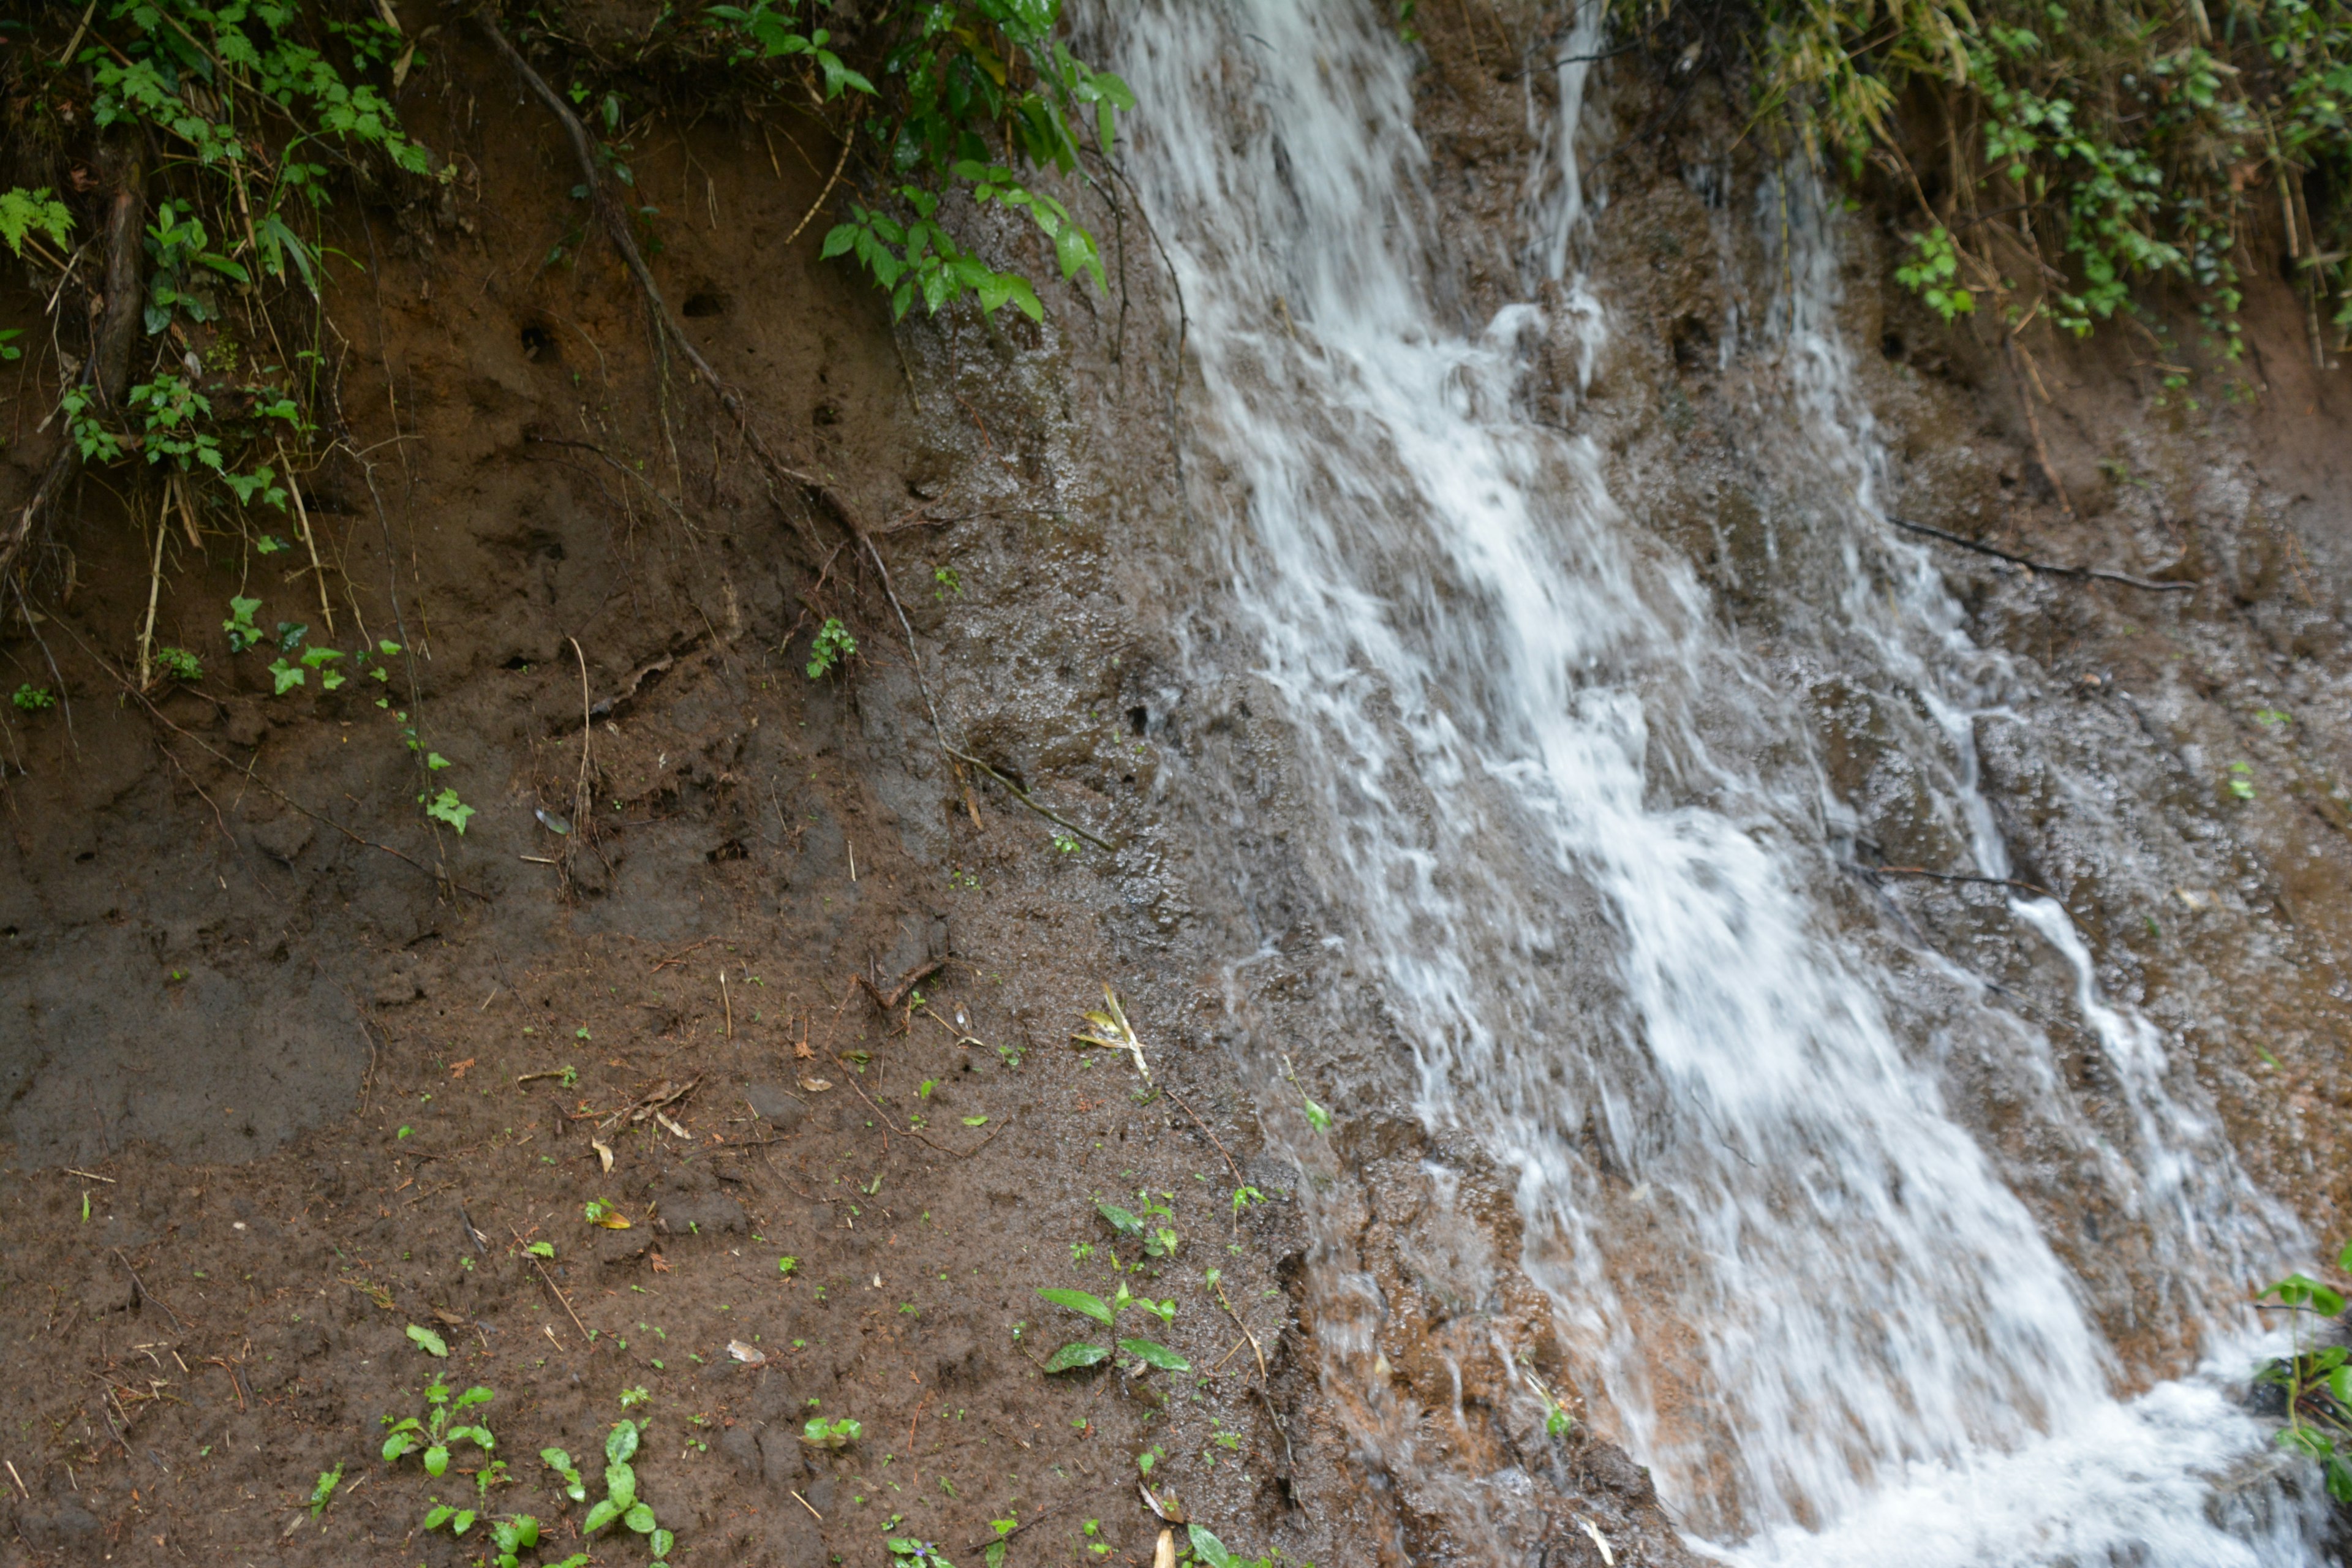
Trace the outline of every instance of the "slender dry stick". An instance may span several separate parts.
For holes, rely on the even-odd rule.
[[[167,492],[176,502],[191,549],[202,552],[200,531],[189,496],[188,476],[184,473],[174,473],[167,484]]]
[[[787,248],[824,206],[841,177],[853,144],[860,104],[853,110],[851,123],[845,132],[841,152],[832,173],[816,200],[782,243]]]
[[[582,754],[572,804],[572,832],[558,860],[560,875],[569,886],[569,864],[593,828],[593,805],[590,784],[593,708],[584,656],[576,637],[567,637],[574,650],[581,675],[583,696]]]
[[[1262,1348],[1255,1333],[1231,1305],[1223,1288],[1222,1279],[1214,1285],[1214,1294],[1220,1305],[1245,1336],[1255,1355],[1260,1373],[1262,1387],[1268,1382],[1268,1373]]]
[[[2018,343],[2016,331],[2005,333],[2003,339],[2011,374],[2024,414],[2032,444],[2040,467],[2055,495],[2063,512],[2071,518],[2077,514],[2050,456],[2034,405],[2032,391],[2023,372],[2032,369],[2031,362]]]
[[[317,549],[314,535],[301,492],[284,447],[281,441],[278,447],[281,464],[285,470],[288,489],[294,503],[298,522],[316,581],[323,617],[330,636],[334,636],[334,624],[322,567]]]
[[[592,1353],[595,1346],[595,1337],[587,1331],[562,1291],[557,1287],[540,1258],[530,1252],[520,1233],[510,1225],[509,1228],[524,1256],[529,1258],[547,1287],[565,1310]]]
[[[159,506],[148,602],[138,649],[137,678],[142,691],[151,684],[151,653],[152,635],[159,598],[161,569],[168,531],[168,527]]]
[[[169,1306],[149,1290],[126,1256],[118,1248],[114,1252],[129,1275],[141,1298],[159,1307],[171,1318],[175,1329],[184,1330],[184,1324]]]

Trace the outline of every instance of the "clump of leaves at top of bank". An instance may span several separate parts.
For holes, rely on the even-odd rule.
[[[1756,0],[1746,28],[1757,119],[1750,134],[1788,137],[1857,178],[1874,168],[1908,214],[1900,279],[1948,321],[1987,304],[2011,328],[2037,314],[2080,336],[2168,285],[2187,291],[2224,353],[2239,353],[2238,310],[2258,230],[2279,240],[2306,309],[2314,352],[2343,350],[2352,339],[2352,300],[2346,268],[2352,232],[2352,6],[2327,0]],[[1627,0],[1627,26],[1654,30],[1675,1]]]
[[[192,531],[201,513],[238,519],[252,502],[286,513],[285,468],[314,457],[325,352],[312,310],[272,321],[272,307],[288,289],[316,304],[327,254],[319,222],[338,175],[374,179],[426,174],[428,153],[406,133],[379,79],[404,72],[413,44],[390,22],[362,11],[346,19],[270,0],[101,0],[89,8],[12,6],[20,16],[0,20],[13,47],[6,122],[21,174],[48,168],[44,183],[0,191],[0,244],[58,282],[87,287],[104,266],[71,268],[68,258],[85,243],[103,244],[113,183],[133,184],[142,201],[139,312],[128,380],[109,405],[80,375],[57,388],[65,425],[86,463],[138,465],[162,479]]]
[[[1044,309],[1028,277],[985,263],[939,222],[941,192],[961,188],[976,203],[1023,213],[1045,242],[1062,278],[1105,280],[1097,241],[1056,195],[1030,186],[1024,170],[1092,178],[1086,159],[1108,163],[1115,148],[1118,115],[1137,101],[1124,81],[1079,59],[1059,37],[1064,0],[898,0],[882,5],[849,37],[824,25],[847,9],[823,0],[755,0],[751,5],[712,5],[707,17],[730,43],[730,65],[779,70],[820,106],[845,106],[841,135],[863,134],[878,170],[874,205],[858,204],[824,237],[824,256],[852,256],[890,296],[894,315],[902,316],[919,298],[931,313],[969,296],[989,313],[1009,302],[1036,320]]]

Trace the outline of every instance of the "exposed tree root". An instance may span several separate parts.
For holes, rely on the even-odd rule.
[[[2039,561],[1928,525],[1889,515],[1885,520],[1893,526],[1945,542],[1955,546],[2021,565],[2035,572],[2056,576],[2110,582],[2148,592],[2192,592],[2200,585],[2193,582],[2162,582],[2097,568],[2060,564]]]
[[[795,489],[822,503],[871,559],[905,635],[915,679],[941,752],[999,782],[1026,808],[1105,852],[1115,851],[1114,845],[1038,803],[1025,789],[983,761],[950,743],[929,689],[909,622],[880,553],[848,501],[828,481],[785,462],[774,453],[750,418],[748,401],[709,364],[672,314],[629,229],[625,214],[612,199],[602,180],[593,139],[571,107],[520,53],[487,11],[478,11],[475,18],[503,58],[562,125],[604,232],[642,290],[664,353],[673,346],[714,395],[776,486]]]
[[[89,357],[81,369],[79,385],[94,390],[100,405],[117,405],[126,387],[131,351],[142,293],[139,269],[143,213],[143,164],[134,156],[121,162],[107,228],[107,271],[103,311]],[[82,453],[69,423],[60,432],[59,445],[29,501],[15,518],[0,523],[0,579],[5,579],[16,567],[23,551],[62,499],[82,468]]]

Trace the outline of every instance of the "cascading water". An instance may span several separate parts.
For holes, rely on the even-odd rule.
[[[1825,911],[1838,824],[1812,774],[1752,758],[1806,751],[1801,719],[1725,635],[1690,570],[1627,525],[1591,440],[1528,416],[1520,391],[1531,344],[1569,335],[1589,370],[1609,322],[1571,265],[1585,202],[1572,148],[1594,14],[1560,43],[1559,117],[1517,246],[1545,303],[1511,306],[1467,338],[1444,325],[1448,255],[1412,119],[1408,53],[1357,0],[1166,0],[1112,19],[1118,66],[1152,110],[1132,153],[1134,179],[1181,280],[1200,379],[1184,438],[1228,477],[1191,498],[1223,553],[1224,609],[1285,714],[1315,835],[1297,846],[1359,972],[1372,972],[1415,1055],[1423,1120],[1475,1135],[1519,1182],[1528,1272],[1553,1296],[1562,1333],[1597,1373],[1601,1411],[1696,1534],[1746,1562],[2218,1563],[2308,1561],[2302,1506],[2216,1508],[2209,1478],[2264,1438],[2206,1384],[2168,1383],[2126,1405],[2111,1397],[2116,1359],[2085,1317],[2083,1289],[1895,1026],[1885,980]],[[1944,813],[1989,875],[2004,875],[2000,840],[1972,779],[1969,722],[2000,685],[1925,560],[1874,532],[1877,455],[1836,335],[1830,224],[1795,177],[1773,189],[1787,290],[1752,351],[1780,356],[1791,473],[1842,574],[1818,608],[1822,636],[1916,699],[1934,721],[1914,738]],[[2148,1233],[2188,1318],[2210,1319],[2227,1289],[2293,1240],[2177,1095],[2154,1031],[2097,998],[2085,950],[2054,903],[2020,900],[2016,912],[2077,967],[2080,1005],[2129,1107],[2121,1132],[2048,1096],[2052,1125]],[[2030,1079],[2055,1082],[2046,1041],[1984,1004],[1948,1026]],[[1414,1422],[1367,1387],[1341,1402],[1391,1470],[1416,1463]],[[1331,1380],[1370,1380],[1367,1337],[1326,1330]]]

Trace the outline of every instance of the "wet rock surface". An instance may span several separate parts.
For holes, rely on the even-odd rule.
[[[618,274],[454,288],[459,247],[427,227],[382,267],[389,379],[355,357],[352,406],[407,451],[389,507],[428,648],[412,700],[484,804],[463,839],[383,805],[414,792],[371,710],[294,712],[206,637],[242,576],[226,547],[167,583],[173,633],[221,673],[162,700],[166,725],[109,700],[104,675],[65,647],[78,728],[19,726],[0,873],[0,1036],[12,1193],[0,1365],[39,1420],[3,1518],[35,1562],[173,1556],[347,1562],[354,1545],[452,1563],[455,1542],[413,1533],[430,1488],[373,1456],[428,1376],[497,1388],[488,1413],[515,1466],[499,1506],[574,1519],[530,1455],[595,1452],[637,1387],[659,1457],[646,1481],[681,1543],[751,1563],[879,1560],[877,1524],[894,1512],[961,1557],[990,1537],[1147,1562],[1159,1525],[1134,1498],[1135,1454],[1232,1545],[1323,1563],[1478,1561],[1498,1540],[1547,1564],[1692,1562],[1649,1477],[1591,1397],[1595,1344],[1535,1277],[1562,1262],[1526,1223],[1516,1173],[1400,1109],[1415,1103],[1413,1046],[1325,940],[1333,918],[1276,703],[1202,650],[1223,574],[1191,521],[1169,408],[1181,379],[1143,247],[1124,259],[1118,318],[1058,304],[1054,329],[942,321],[890,335],[881,305],[778,245],[822,182],[708,127],[689,147],[730,219],[663,262],[686,277],[785,277],[703,327],[881,533],[932,694],[962,748],[1114,840],[1070,854],[1004,790],[940,753],[888,600],[731,454],[648,413],[658,405]],[[2347,553],[2330,510],[2345,395],[2297,368],[2292,321],[2258,286],[2254,410],[2169,403],[2120,350],[2051,351],[2044,419],[2071,515],[2040,476],[2011,389],[1984,344],[1926,319],[1884,282],[1884,237],[1855,223],[1842,323],[1892,466],[1891,509],[2043,559],[2179,575],[2194,592],[2150,596],[1911,543],[2004,656],[1999,711],[1970,730],[2011,874],[2065,906],[2104,988],[2151,1017],[2257,1184],[2323,1236],[2347,1205]],[[2072,969],[1986,885],[1911,874],[1954,871],[1969,837],[1937,804],[1954,753],[1916,691],[1891,685],[1823,598],[1843,539],[1796,500],[1764,321],[1773,268],[1732,202],[1753,192],[1718,103],[1657,129],[1638,83],[1604,92],[1591,131],[1606,200],[1586,266],[1618,327],[1590,377],[1567,336],[1540,344],[1526,394],[1608,451],[1612,486],[1655,558],[1686,571],[1799,711],[1811,749],[1761,758],[1777,778],[1816,780],[1837,863],[1820,867],[1823,903],[1905,984],[1911,1041],[1988,994],[2049,1038],[2063,1089],[1956,1052],[1932,1064],[2146,1382],[2197,1352],[2193,1315],[2167,1298],[2171,1263],[2078,1159],[2084,1125],[2127,1142],[2126,1110],[2082,1020]],[[1417,100],[1455,234],[1454,299],[1465,326],[1517,297],[1509,232],[1548,77],[1513,67],[1558,18],[1526,6],[1427,16]],[[1085,1324],[1037,1300],[1041,1285],[1109,1294],[1107,1260],[1181,1302],[1160,1332],[1201,1376],[1132,1378],[1109,1369],[1046,1380],[1035,1363]],[[144,603],[135,529],[93,500],[60,609],[94,646],[114,648]],[[1168,1093],[1147,1100],[1121,1066],[1066,1046],[1106,980],[1118,985]],[[1169,1196],[1186,1248],[1172,1267],[1122,1246],[1093,1207]],[[1709,1427],[1709,1391],[1695,1361],[1655,1365],[1658,1428],[1670,1442]],[[356,561],[377,525],[370,479],[355,467],[320,479]],[[823,614],[847,610],[864,640],[844,679],[802,672]],[[551,134],[495,92],[441,140]],[[1610,982],[1559,953],[1554,1007],[1596,1017]],[[670,452],[675,516],[606,460]],[[1671,1299],[1675,1259],[1628,1247],[1620,1289]],[[860,1447],[821,1455],[799,1439],[812,1414],[865,1424]],[[562,228],[554,188],[490,192],[488,204]],[[1655,1223],[1629,1181],[1594,1222],[1641,1237]],[[351,574],[371,628],[393,623],[376,561]],[[365,1487],[307,1516],[313,1478],[340,1462]],[[1754,737],[1740,702],[1694,717],[1737,752]],[[1301,1121],[1289,1069],[1342,1119],[1333,1139]],[[525,351],[560,312],[594,353]],[[600,1231],[583,1205],[608,1200],[634,1224]],[[408,1337],[412,1322],[445,1339],[446,1364]]]

